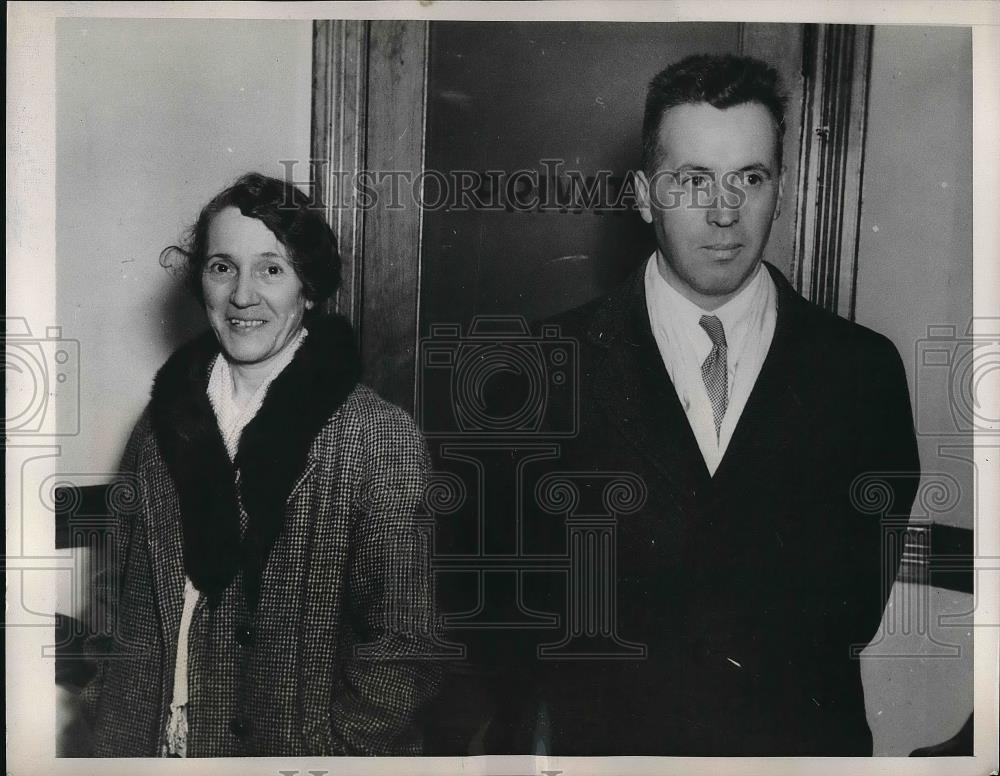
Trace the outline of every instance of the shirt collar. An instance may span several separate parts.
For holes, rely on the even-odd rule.
[[[699,324],[701,317],[707,315],[718,317],[722,324],[731,351],[737,350],[750,321],[758,307],[767,304],[766,286],[765,284],[767,271],[761,262],[758,266],[751,281],[735,296],[724,304],[712,311],[705,310],[688,299],[675,289],[662,277],[658,267],[658,252],[654,251],[649,261],[653,287],[663,302],[663,310],[687,327],[692,327],[704,333]]]

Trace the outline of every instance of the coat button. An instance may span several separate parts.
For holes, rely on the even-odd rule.
[[[237,717],[230,722],[230,730],[235,737],[242,739],[248,736],[250,731],[250,724],[245,718]]]
[[[243,647],[249,646],[252,641],[252,632],[249,626],[241,626],[236,629],[236,640],[239,645]]]

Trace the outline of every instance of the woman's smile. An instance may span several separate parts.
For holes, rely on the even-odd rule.
[[[228,318],[229,324],[238,330],[247,330],[256,329],[265,324],[267,322],[262,319],[245,319],[232,317],[234,318]]]

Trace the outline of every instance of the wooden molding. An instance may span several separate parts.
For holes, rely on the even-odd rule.
[[[328,220],[337,235],[343,261],[343,281],[336,303],[336,310],[351,320],[359,339],[366,381],[386,399],[412,412],[414,401],[422,209],[410,194],[410,183],[423,172],[428,38],[429,24],[425,21],[369,21],[327,20],[314,22],[312,161],[312,185],[324,204]],[[384,173],[406,173],[400,207],[387,208],[394,179]],[[363,208],[355,182],[364,174],[366,194],[378,197],[370,209]]]
[[[796,226],[792,273],[793,283],[806,298],[846,318],[854,319],[855,307],[862,182],[872,31],[870,26],[838,25],[807,25],[805,33],[803,63],[804,87],[796,213]]]
[[[371,23],[369,45],[368,111],[366,169],[371,173],[404,172],[410,176],[401,196],[402,208],[390,207],[391,178],[373,186],[379,201],[365,222],[361,343],[367,381],[386,399],[412,412],[414,408],[416,347],[418,332],[422,219],[423,210],[413,196],[411,181],[417,181],[424,168],[427,61],[429,23],[425,21],[380,21]]]
[[[360,308],[363,255],[361,241],[364,225],[364,211],[357,207],[357,192],[352,182],[364,166],[368,54],[368,22],[353,20],[320,20],[313,24],[313,86],[310,176],[314,195],[323,205],[325,216],[336,234],[342,263],[342,283],[335,300],[335,310],[349,319],[356,328],[360,323]]]

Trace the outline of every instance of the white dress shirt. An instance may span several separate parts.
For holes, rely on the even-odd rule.
[[[761,265],[748,285],[728,302],[712,311],[703,310],[670,286],[658,271],[656,251],[648,261],[645,274],[645,291],[650,323],[658,349],[696,439],[709,472],[714,475],[725,453],[755,383],[772,341],[776,323],[776,288],[767,270]],[[717,436],[711,403],[702,377],[701,366],[712,350],[711,339],[699,323],[702,315],[714,315],[721,321],[727,342],[728,404]]]
[[[234,459],[243,429],[258,413],[271,383],[290,362],[306,335],[306,330],[302,329],[282,352],[265,380],[245,403],[237,402],[235,395],[235,385],[229,363],[223,356],[217,356],[210,372],[207,393],[230,459]],[[173,692],[163,751],[166,756],[186,757],[188,729],[187,711],[188,697],[188,665],[189,635],[200,593],[186,575],[182,614],[178,635]]]

